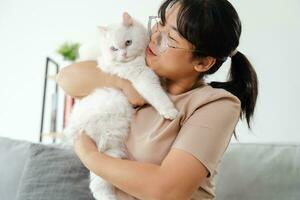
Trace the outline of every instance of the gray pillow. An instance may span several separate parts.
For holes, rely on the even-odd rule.
[[[13,200],[16,198],[16,194],[18,190],[20,180],[23,172],[24,166],[27,160],[29,152],[30,142],[16,140],[3,137],[0,137],[0,200]]]
[[[16,200],[92,200],[93,198],[89,188],[89,172],[83,165],[73,151],[69,149],[65,149],[57,147],[38,144],[31,144],[30,148],[30,155],[26,163],[20,183]]]

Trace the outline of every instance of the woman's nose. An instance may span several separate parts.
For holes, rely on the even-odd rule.
[[[154,44],[155,45],[157,45],[159,38],[161,38],[161,36],[159,35],[161,35],[159,31],[157,31],[153,33],[152,34],[150,38],[150,42]]]

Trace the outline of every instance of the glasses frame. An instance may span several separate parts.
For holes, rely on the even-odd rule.
[[[149,16],[148,21],[148,31],[150,39],[151,41],[151,36],[158,31],[162,36],[162,32],[168,33],[165,31],[161,31],[158,27],[157,30],[154,32],[152,32],[152,22],[155,18],[156,20],[158,19],[162,19],[158,16]],[[171,45],[167,42],[167,48],[170,48],[178,50],[183,50],[191,52],[201,52],[198,50],[188,49],[180,47],[173,46]],[[155,24],[159,27],[159,25],[157,21],[156,22]],[[164,53],[166,51],[165,49]]]

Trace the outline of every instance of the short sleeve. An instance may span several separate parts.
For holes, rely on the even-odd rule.
[[[196,109],[190,117],[184,122],[171,148],[177,148],[185,151],[191,154],[195,157],[208,169],[209,173],[207,177],[210,177],[216,168],[224,153],[227,148],[240,115],[240,101],[236,98],[221,98],[206,104]]]

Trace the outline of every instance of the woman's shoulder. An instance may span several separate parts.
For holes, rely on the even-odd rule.
[[[177,101],[185,101],[190,105],[198,106],[206,104],[210,102],[219,101],[231,101],[236,103],[237,104],[241,104],[240,100],[234,95],[224,89],[220,88],[214,88],[210,85],[209,84],[205,84],[203,85],[198,87],[181,94],[177,95],[170,95],[171,99],[176,102]]]
[[[234,95],[228,91],[224,89],[220,88],[215,88],[208,84],[204,86],[203,87],[202,89],[200,88],[195,91],[195,93],[193,93],[193,98],[197,98],[195,99],[202,97],[206,104],[207,103],[217,101],[224,101],[228,102],[229,101],[240,105],[241,103],[239,99]]]
[[[217,113],[222,114],[219,112],[227,112],[228,114],[237,115],[239,116],[241,111],[241,102],[238,97],[234,95],[230,92],[224,89],[220,88],[215,88],[210,85],[207,85],[202,88],[204,89],[199,88],[192,96],[192,101],[196,103],[193,109],[197,110],[203,108],[206,110],[211,110],[211,113]],[[197,101],[200,100],[201,97],[201,101]]]
[[[219,109],[224,110],[221,108],[229,109],[233,112],[240,113],[241,107],[241,102],[236,96],[229,92],[221,88],[214,88],[208,84],[199,87],[191,90],[185,93],[178,95],[171,95],[171,97],[176,106],[180,111],[183,116],[183,121],[191,116],[195,111],[205,107],[209,107],[212,112],[218,112]]]

